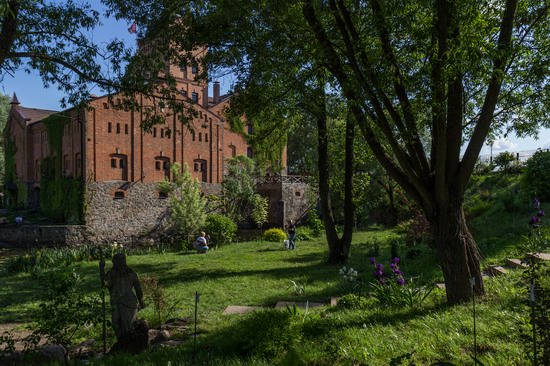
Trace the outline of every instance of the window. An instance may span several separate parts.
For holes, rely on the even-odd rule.
[[[112,123],[110,122],[108,122],[108,133],[112,133]]]
[[[166,129],[165,136],[167,139],[170,139],[171,135],[171,133],[170,129]]]
[[[184,73],[186,72],[186,63],[182,61],[182,62],[179,63],[179,70]]]
[[[116,168],[117,166],[117,159],[111,159],[111,166],[112,168]]]
[[[194,92],[192,92],[192,101],[196,103],[198,102],[198,93]]]
[[[205,142],[208,142],[208,133],[205,133]]]
[[[199,132],[199,142],[203,141],[202,140],[202,134],[203,133]]]
[[[117,123],[116,128],[116,133],[119,134],[120,134],[121,129],[120,128],[120,123]]]
[[[197,62],[193,62],[191,67],[191,71],[193,74],[197,74],[198,72],[198,64]]]
[[[160,137],[163,138],[164,138],[164,130],[162,127],[160,130]]]
[[[248,147],[247,150],[247,157],[252,158],[253,156],[253,151],[251,147]]]
[[[125,198],[125,194],[124,191],[115,191],[114,195],[114,199],[123,199]]]
[[[125,134],[129,134],[129,125],[127,124],[125,124]]]
[[[231,157],[235,157],[236,155],[236,146],[231,144],[230,146],[229,144],[230,153]]]
[[[161,166],[161,162],[159,161],[155,161],[155,170],[160,171]]]
[[[157,137],[157,130],[155,126],[153,129],[153,137]]]
[[[180,92],[181,92],[182,96],[187,97],[187,91],[182,89]]]
[[[193,131],[191,131],[192,137],[192,141],[195,141],[195,132]]]
[[[164,171],[168,171],[169,169],[169,161],[164,161],[163,164],[163,169]]]
[[[119,162],[119,167],[121,168],[125,168],[125,161],[124,159],[120,159]]]
[[[250,123],[248,123],[247,126],[247,131],[249,135],[253,134],[253,125]]]

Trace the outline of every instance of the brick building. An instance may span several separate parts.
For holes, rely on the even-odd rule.
[[[4,134],[5,141],[12,144],[13,183],[7,185],[11,198],[29,206],[39,207],[40,181],[45,172],[60,168],[60,176],[81,179],[85,186],[86,209],[81,220],[63,218],[70,223],[83,221],[90,230],[91,240],[110,241],[114,240],[131,241],[149,237],[161,227],[166,217],[167,203],[155,184],[170,175],[169,166],[174,163],[186,163],[194,177],[202,183],[204,193],[216,193],[223,178],[225,159],[238,155],[253,155],[242,134],[232,132],[222,113],[229,100],[228,95],[220,95],[220,85],[216,81],[213,86],[213,95],[209,96],[207,83],[194,81],[197,71],[196,67],[167,65],[167,71],[176,79],[181,98],[193,106],[195,114],[186,125],[170,110],[159,107],[160,103],[150,97],[138,96],[140,109],[124,109],[121,96],[90,97],[88,108],[74,108],[61,112],[23,107],[14,93],[8,121]],[[154,108],[163,115],[164,123],[154,125],[148,133],[141,126],[149,108]],[[49,137],[48,120],[60,125],[60,149],[54,151]],[[281,160],[286,163],[286,149]],[[247,126],[246,133],[251,132],[251,126]]]

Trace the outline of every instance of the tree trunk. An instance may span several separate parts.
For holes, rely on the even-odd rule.
[[[476,295],[484,295],[484,285],[481,277],[480,262],[481,257],[477,246],[467,226],[464,215],[463,209],[461,204],[454,205],[445,205],[428,217],[436,244],[437,252],[442,269],[446,287],[447,300],[449,304],[455,304],[465,302],[472,298],[472,278],[475,278],[475,282],[474,291]]]
[[[351,244],[353,225],[352,181],[353,177],[353,150],[354,128],[354,120],[349,115],[346,122],[344,189],[344,231],[340,239],[337,232],[332,210],[330,206],[330,194],[328,160],[328,135],[327,122],[326,103],[324,91],[324,84],[320,83],[318,104],[316,110],[316,116],[318,136],[318,159],[319,181],[319,196],[321,209],[329,250],[328,263],[333,264],[341,264],[346,263],[349,257],[349,252]]]

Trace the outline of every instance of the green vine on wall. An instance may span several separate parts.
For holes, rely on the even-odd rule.
[[[42,175],[40,183],[40,202],[41,208],[45,215],[57,222],[75,224],[83,222],[84,192],[83,185],[81,180],[77,178],[63,177],[62,172],[63,157],[62,154],[62,146],[63,131],[65,127],[71,120],[68,115],[60,114],[54,114],[44,119],[43,122],[47,132],[50,150],[50,156],[42,161]]]

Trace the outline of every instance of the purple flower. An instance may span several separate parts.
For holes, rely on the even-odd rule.
[[[538,198],[534,198],[533,203],[533,208],[538,209],[540,208],[540,200]]]
[[[530,218],[529,225],[533,226],[534,225],[538,223],[539,223],[540,219],[538,216],[534,216]]]
[[[376,267],[377,269],[382,270],[383,270],[383,265],[381,264],[377,264]]]
[[[379,278],[378,281],[381,285],[384,285],[385,284],[385,280],[383,278]]]
[[[398,285],[402,286],[403,284],[404,286],[405,281],[403,277],[398,277],[396,281]]]
[[[397,266],[395,263],[391,263],[390,266],[391,269],[394,270],[398,267]]]
[[[398,264],[400,262],[400,258],[396,257],[395,257],[392,262],[396,264]]]
[[[538,211],[537,215],[540,219],[540,217],[544,217],[545,216],[545,212],[543,210],[539,210],[541,211]]]
[[[370,262],[374,265],[376,264],[376,259],[374,258],[370,258]]]
[[[403,272],[397,269],[392,272],[397,276],[399,276],[403,275]]]

